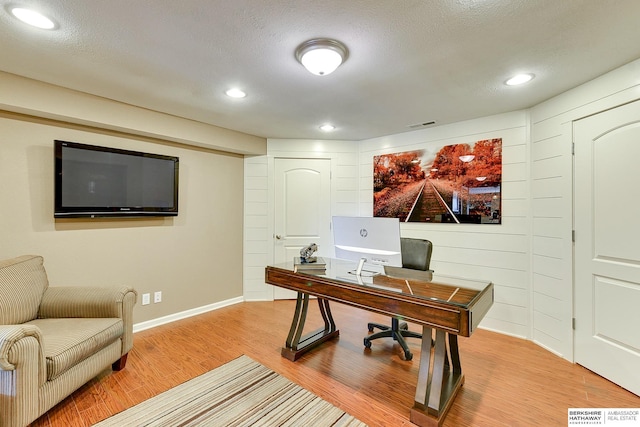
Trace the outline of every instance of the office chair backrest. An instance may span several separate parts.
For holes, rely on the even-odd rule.
[[[424,271],[429,270],[432,251],[432,244],[429,240],[410,238],[401,238],[401,252],[403,268],[407,268],[417,270],[422,270]]]

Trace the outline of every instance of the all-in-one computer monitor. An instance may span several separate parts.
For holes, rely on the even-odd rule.
[[[333,228],[335,255],[337,259],[344,259],[359,262],[358,267],[354,273],[359,275],[363,273],[374,274],[383,272],[384,266],[402,267],[399,218],[333,216]],[[362,269],[365,262],[370,266],[374,267],[375,271],[367,271]]]

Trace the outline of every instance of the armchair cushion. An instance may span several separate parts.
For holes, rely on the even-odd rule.
[[[118,318],[77,318],[73,319],[37,319],[24,324],[37,327],[45,338],[43,343],[46,362],[47,381],[53,380],[72,367],[119,339],[123,334],[123,321]]]
[[[48,279],[43,264],[43,257],[26,255],[13,259],[0,261],[0,307],[0,325],[11,325],[20,324],[36,318],[41,299],[48,286]]]

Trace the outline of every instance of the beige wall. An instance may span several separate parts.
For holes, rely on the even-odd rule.
[[[145,119],[130,125],[130,132],[125,133],[37,118],[0,110],[0,259],[26,254],[43,254],[51,285],[87,285],[91,286],[130,285],[140,292],[133,319],[135,323],[152,323],[158,320],[242,300],[243,168],[243,155],[169,142],[133,134],[137,128],[151,129],[167,120],[177,120],[178,125],[171,139],[194,139],[189,124],[193,122],[146,111],[140,117]],[[180,158],[179,216],[172,218],[142,219],[74,219],[54,220],[53,213],[53,139],[59,139],[176,156]],[[140,294],[162,290],[163,302],[141,306]],[[266,141],[238,133],[239,142],[256,141],[252,151],[259,153]],[[120,104],[108,102],[109,108],[103,111],[105,123],[113,121],[112,114]],[[96,121],[100,119],[101,111],[91,101],[84,106]],[[64,95],[77,95],[55,87],[60,102],[69,101]],[[227,144],[233,144],[234,132],[221,130]],[[209,137],[214,137],[218,129],[210,126]],[[0,94],[0,100],[5,107],[9,99]],[[129,106],[123,106],[127,114],[136,114]],[[74,106],[75,111],[82,111],[82,104]],[[211,145],[215,146],[219,142],[212,138]],[[49,95],[45,87],[43,97]],[[195,128],[203,130],[202,123]]]

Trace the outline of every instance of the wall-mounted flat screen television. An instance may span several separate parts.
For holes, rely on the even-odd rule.
[[[55,199],[54,218],[91,217],[178,216],[178,193],[179,157],[155,154],[56,140],[54,144],[55,158]]]

